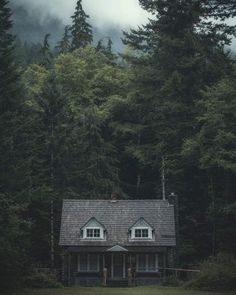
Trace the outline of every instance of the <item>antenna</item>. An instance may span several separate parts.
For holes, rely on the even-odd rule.
[[[162,156],[162,199],[165,200],[166,200],[166,194],[165,179],[165,158],[166,157]]]

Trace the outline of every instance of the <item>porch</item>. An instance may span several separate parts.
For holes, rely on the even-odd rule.
[[[128,249],[117,246],[108,249],[102,249],[97,247],[91,248],[87,247],[87,252],[83,249],[74,249],[74,251],[69,251],[64,257],[63,281],[69,286],[123,286],[121,287],[137,285],[158,284],[163,274],[162,269],[166,267],[167,259],[167,252],[165,248],[157,249],[157,247],[150,249],[144,249],[147,247],[136,249]]]

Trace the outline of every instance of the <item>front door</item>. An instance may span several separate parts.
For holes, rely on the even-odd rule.
[[[124,259],[124,255],[121,253],[115,253],[111,254],[113,255],[113,278],[123,278],[124,272],[124,263],[125,263]]]

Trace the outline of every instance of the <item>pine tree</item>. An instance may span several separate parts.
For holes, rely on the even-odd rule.
[[[71,46],[70,42],[71,43],[70,39],[71,37],[69,33],[69,26],[66,26],[64,30],[64,34],[62,40],[58,42],[57,46],[56,47],[57,50],[59,54],[65,54],[69,52],[70,52]]]
[[[112,38],[107,38],[105,39],[109,39],[107,41],[107,45],[104,45],[103,42],[105,38],[102,38],[102,39],[99,40],[97,44],[96,49],[97,51],[101,51],[104,55],[108,57],[108,59],[112,62],[114,62],[116,56],[115,55],[112,50],[112,47],[113,43],[111,39]]]
[[[19,148],[20,144],[22,147],[23,134],[21,128],[23,121],[23,116],[21,116],[22,108],[22,99],[21,90],[19,86],[19,77],[14,60],[14,38],[10,32],[12,25],[10,18],[11,16],[11,12],[7,5],[8,5],[8,1],[0,1],[0,21],[1,25],[0,30],[0,104],[0,184],[1,182],[0,191],[3,193],[20,193],[23,189],[25,178],[23,166],[28,165],[22,160],[24,152]]]
[[[28,241],[25,235],[26,233],[24,220],[22,218],[23,210],[22,210],[25,199],[29,196],[26,192],[28,188],[28,162],[24,159],[26,152],[24,151],[25,147],[25,135],[22,131],[23,127],[26,123],[22,114],[22,94],[19,85],[19,77],[14,60],[14,38],[10,31],[12,27],[11,16],[11,11],[8,7],[8,1],[0,0],[0,261],[1,259],[0,274],[1,278],[0,283],[0,287],[14,287],[22,279],[22,275],[28,270],[28,263],[26,255],[26,245]]]
[[[87,18],[89,18],[89,17],[84,11],[82,5],[82,0],[78,0],[77,2],[76,9],[74,15],[70,18],[72,18],[72,25],[70,29],[71,30],[72,40],[71,49],[72,51],[79,48],[83,47],[92,43],[93,39],[92,29],[91,25],[87,22]]]
[[[98,107],[93,106],[89,106],[85,109],[82,108],[80,118],[76,118],[76,128],[73,128],[71,140],[71,154],[74,160],[71,164],[69,179],[68,183],[72,193],[78,191],[79,197],[94,198],[108,197],[112,191],[117,190],[119,181],[118,180],[118,170],[116,167],[117,163],[115,149],[113,145],[104,137],[104,124]]]
[[[47,191],[58,192],[63,183],[64,177],[63,172],[64,170],[62,166],[63,158],[63,151],[62,153],[63,146],[66,150],[66,146],[62,144],[64,138],[64,134],[66,126],[66,118],[65,111],[67,102],[63,96],[61,86],[57,83],[55,74],[52,69],[47,75],[40,91],[35,98],[35,110],[32,110],[32,116],[34,116],[34,133],[30,136],[34,136],[34,147],[33,154],[34,160],[32,163],[32,181],[33,185],[37,190],[44,189]]]
[[[41,59],[41,64],[47,69],[49,69],[51,67],[52,63],[53,55],[51,51],[49,42],[50,34],[46,34],[44,38],[43,44],[40,51]]]
[[[11,12],[7,5],[9,1],[3,0],[0,3],[0,13],[1,11],[0,20],[0,25],[1,23],[0,30],[0,91],[1,95],[0,100],[1,105],[0,108],[0,115],[5,113],[9,111],[17,109],[17,105],[19,101],[19,98],[17,94],[18,90],[16,81],[18,80],[18,75],[14,61],[14,36],[10,32],[12,25],[11,16]]]
[[[161,168],[161,159],[164,155],[166,159],[166,170],[168,178],[168,190],[177,191],[181,196],[180,208],[181,212],[181,224],[188,224],[181,233],[185,237],[184,241],[187,245],[188,241],[192,239],[192,253],[202,256],[210,253],[212,247],[204,248],[200,240],[208,241],[209,246],[211,238],[206,229],[204,238],[197,238],[198,242],[189,234],[194,226],[204,226],[210,230],[210,225],[204,212],[209,208],[211,201],[208,182],[210,181],[195,161],[184,161],[182,157],[182,147],[185,140],[195,134],[198,125],[197,120],[197,111],[196,102],[201,99],[203,88],[214,84],[232,70],[232,64],[223,47],[229,44],[231,37],[235,31],[234,27],[226,24],[225,19],[235,14],[235,1],[190,1],[140,0],[140,5],[154,16],[147,25],[125,34],[125,44],[131,45],[137,52],[131,59],[131,65],[135,74],[133,90],[129,98],[131,107],[128,123],[133,125],[133,133],[130,142],[129,150],[132,158],[136,159],[137,175],[144,174],[145,168],[150,166],[154,168],[157,175]],[[210,21],[209,17],[215,18],[218,22]],[[186,221],[191,219],[196,221],[191,224]],[[202,180],[201,184],[197,182],[197,178]]]

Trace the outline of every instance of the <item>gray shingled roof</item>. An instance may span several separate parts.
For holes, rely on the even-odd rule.
[[[118,200],[114,203],[109,200],[64,200],[63,205],[60,236],[60,246],[112,246],[118,244],[122,246],[176,246],[175,234],[174,206],[163,200]],[[93,241],[83,240],[80,236],[80,230],[92,216],[104,225],[107,231],[107,241]],[[128,230],[139,218],[144,218],[153,228],[155,231],[155,241],[129,241],[128,236]]]

